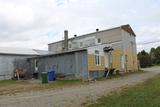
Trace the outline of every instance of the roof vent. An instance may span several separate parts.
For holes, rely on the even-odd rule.
[[[97,28],[96,31],[97,32],[100,30]]]

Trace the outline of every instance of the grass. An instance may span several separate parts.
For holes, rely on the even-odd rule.
[[[141,70],[134,72],[129,72],[122,74],[110,75],[106,78],[104,77],[100,78],[96,78],[97,81],[104,81],[110,79],[122,77],[133,74],[140,73],[138,74],[145,73],[145,71]]]
[[[30,82],[26,80],[22,81],[24,80],[19,81],[13,80],[3,80],[1,81],[0,82],[0,96],[3,95],[14,95],[18,93],[25,92],[36,91],[43,90],[47,90],[45,89],[50,90],[59,89],[61,88],[74,86],[79,85],[87,85],[91,83],[92,83],[92,82],[77,80],[57,80],[53,82],[48,84],[34,83]],[[134,74],[132,73],[129,73],[121,75],[116,75],[110,76],[107,78],[101,78],[95,80],[97,81],[105,81],[109,79],[122,77],[124,76]],[[133,72],[136,73],[143,73],[141,72]]]
[[[1,79],[0,84],[13,84],[17,82],[14,80],[2,80]]]
[[[154,64],[150,67],[156,67],[160,66],[160,64]]]
[[[113,92],[109,95],[104,96],[98,99],[97,102],[92,103],[88,104],[85,104],[86,107],[160,107],[160,75],[157,76],[149,80],[142,84],[128,88],[122,89],[121,91]]]
[[[45,90],[48,89],[48,90],[53,89],[57,89],[66,87],[70,87],[72,86],[86,84],[86,83],[79,80],[57,80],[54,82],[47,84],[36,83],[32,83],[28,81],[24,80],[25,81],[21,80],[23,81],[9,80],[3,80],[5,81],[0,81],[0,96],[3,95],[14,95],[18,93],[24,92],[35,91]]]

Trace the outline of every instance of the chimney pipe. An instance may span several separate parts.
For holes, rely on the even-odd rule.
[[[65,30],[64,33],[64,50],[67,51],[68,49],[68,30]]]

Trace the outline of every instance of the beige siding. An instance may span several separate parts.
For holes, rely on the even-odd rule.
[[[111,30],[101,32],[96,34],[96,37],[101,39],[102,43],[109,43],[113,42],[120,41],[122,40],[121,31],[121,29],[119,28]]]
[[[113,51],[112,54],[112,63],[113,65],[111,66],[117,70],[120,70],[121,72],[121,60],[122,50],[117,49]]]
[[[104,65],[104,56],[101,56],[100,59],[100,65],[97,66],[95,62],[95,55],[93,54],[88,54],[88,70],[91,71],[104,71],[105,66]]]
[[[63,46],[63,42],[56,42],[58,43],[50,44],[48,46],[48,50],[52,52],[56,52],[54,53],[58,52],[62,52]]]
[[[104,52],[103,53],[104,44],[107,44],[113,47],[114,51],[112,52],[110,64],[112,67],[117,69],[118,70],[122,70],[122,64],[124,68],[124,69],[133,71],[137,70],[137,57],[136,42],[135,37],[122,29],[119,27],[120,28],[116,28],[108,30],[101,31],[94,33],[88,34],[80,37],[74,38],[71,40],[69,40],[69,44],[73,44],[72,48],[70,49],[84,48],[88,47],[90,51],[89,50],[88,57],[88,70],[91,71],[100,71],[104,70],[105,65]],[[51,44],[49,46],[49,51],[60,52],[62,51],[63,47],[63,42],[57,42],[59,43]],[[98,67],[95,63],[95,50],[101,51],[100,52],[101,59],[101,63]],[[101,43],[97,43],[97,39],[101,39]],[[128,56],[127,61],[125,59],[125,55],[127,55]],[[80,46],[80,42],[82,45],[84,46]],[[106,45],[105,47],[107,47],[107,45]]]
[[[136,42],[135,37],[127,32],[123,30],[122,29],[122,34],[124,39],[123,40],[124,55],[127,55],[128,57],[128,61],[126,63],[126,67],[128,71],[131,70],[129,71],[134,71],[138,70],[137,61],[137,55]]]

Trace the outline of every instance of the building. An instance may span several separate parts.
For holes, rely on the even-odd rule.
[[[30,58],[28,59],[30,63],[31,67],[30,71],[34,73],[36,73],[36,69],[38,71],[39,75],[43,72],[48,72],[48,70],[54,67],[54,68],[56,72],[56,76],[58,77],[62,77],[66,79],[87,79],[89,78],[88,69],[87,62],[88,64],[87,57],[87,50],[85,49],[78,49],[80,50],[64,51],[66,52],[56,53],[52,54],[44,55],[37,57]]]
[[[54,65],[56,69],[56,74],[61,73],[65,75],[72,75],[72,77],[79,78],[87,78],[102,77],[104,73],[104,68],[114,68],[122,72],[136,71],[138,69],[137,66],[137,61],[136,40],[136,35],[130,26],[131,25],[123,25],[121,26],[101,31],[98,29],[96,29],[96,32],[91,33],[80,36],[74,35],[74,37],[69,39],[68,37],[68,33],[67,29],[64,33],[64,40],[48,44],[48,50],[54,54],[52,54],[38,57],[36,57],[30,60],[33,64],[32,65],[37,61],[38,61],[38,65],[33,66],[32,68],[33,72],[35,67],[40,70],[38,71],[46,71],[51,67]]]
[[[14,77],[14,73],[16,68],[19,68],[26,69],[29,75],[30,74],[33,72],[30,72],[30,64],[27,60],[27,58],[29,58],[42,55],[47,54],[48,54],[48,51],[37,50],[33,49],[15,48],[4,47],[2,47],[4,48],[0,47],[0,80],[10,79]]]

